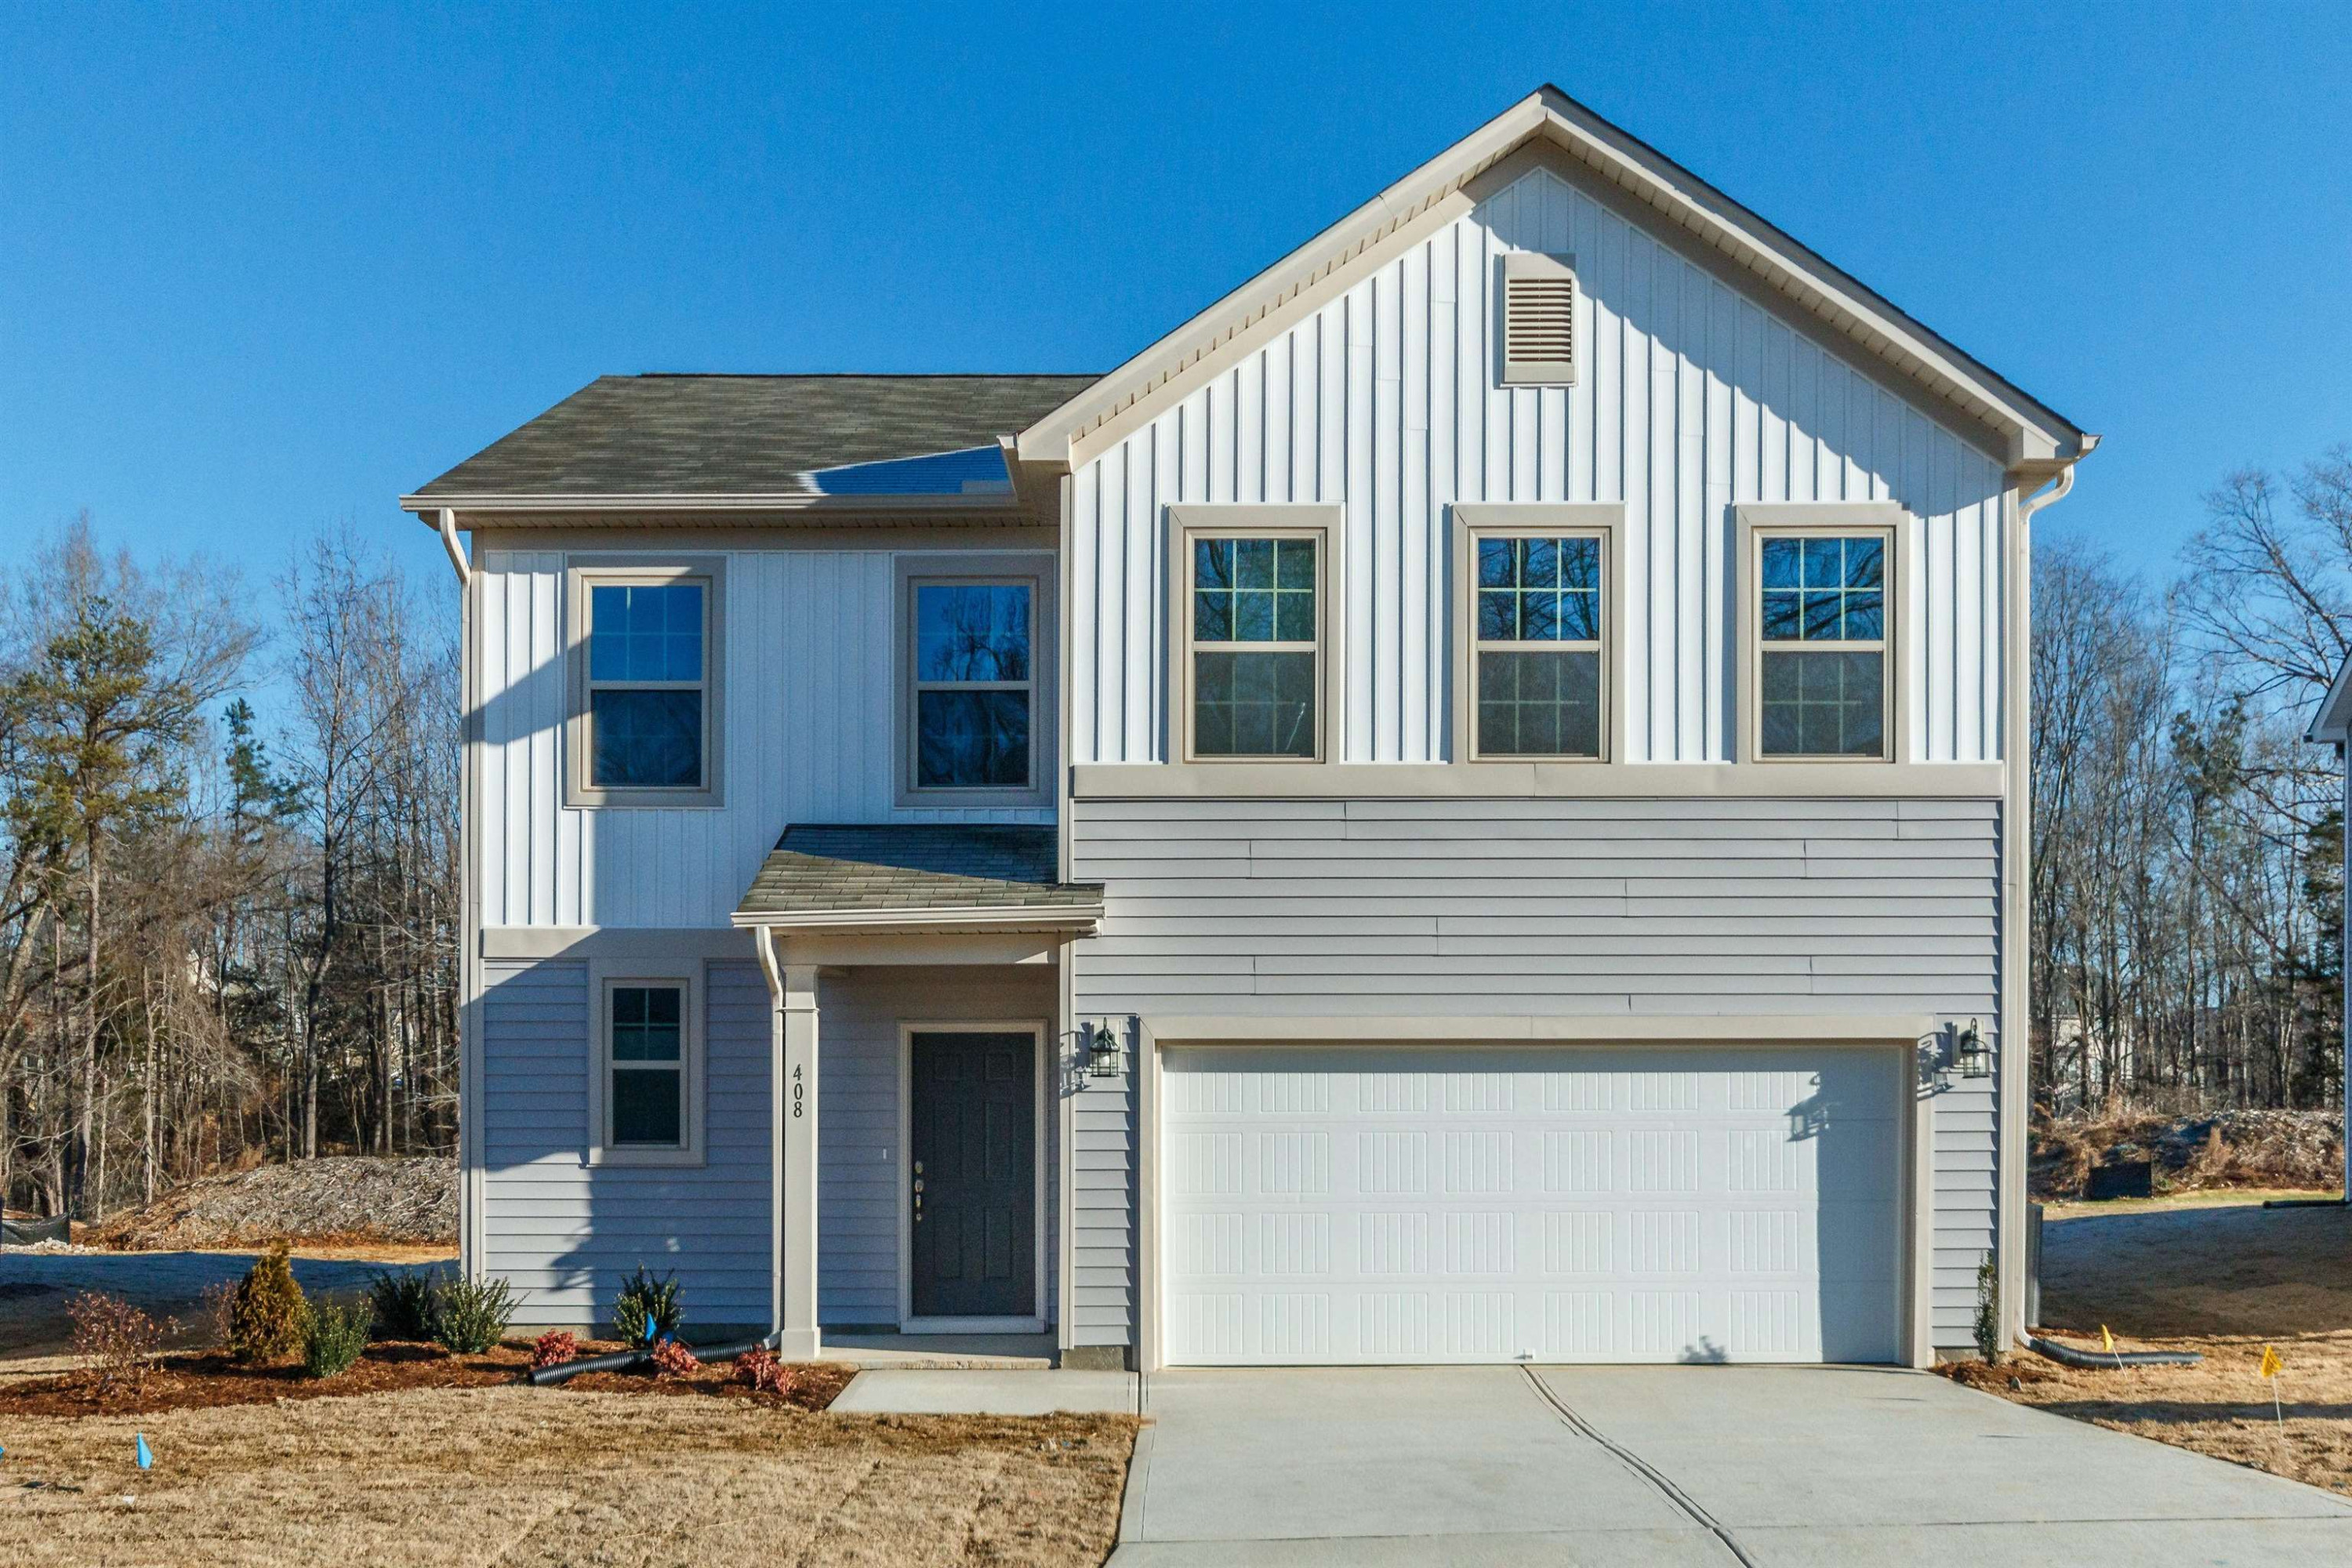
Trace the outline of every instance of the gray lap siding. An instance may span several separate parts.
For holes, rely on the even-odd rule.
[[[589,1166],[588,1085],[593,1038],[589,964],[572,959],[487,963],[483,1004],[483,1268],[516,1287],[519,1327],[603,1325],[621,1280],[640,1264],[679,1276],[691,1323],[767,1328],[772,1315],[770,1126],[771,994],[755,962],[711,961],[705,967],[708,1159],[700,1167]],[[898,1323],[900,1148],[898,1047],[900,1021],[1040,1021],[1051,1032],[1055,1003],[1053,970],[1043,966],[872,967],[824,978],[819,990],[819,1319],[826,1326]],[[1056,1118],[1049,1097],[1038,1130],[1047,1166],[1044,1220],[1048,1318],[1056,1309]]]
[[[1998,1049],[2000,807],[1990,800],[1081,800],[1072,807],[1070,876],[1108,885],[1100,933],[1072,950],[1075,1014],[1360,1016],[1917,1014],[1977,1020]],[[1074,1343],[1131,1344],[1135,1314],[1135,1099],[1125,1079],[1081,1097],[1075,1142]],[[1969,1343],[1976,1264],[1993,1242],[1997,1127],[1992,1079],[1956,1081],[1933,1099],[1934,1284],[1930,1332],[1938,1347]]]
[[[678,1275],[690,1324],[765,1326],[772,1316],[769,1118],[770,994],[753,962],[711,962],[704,969],[707,1115],[705,1163],[695,1167],[588,1166],[588,1079],[593,1037],[588,964],[574,961],[488,963],[481,1014],[484,1112],[483,1267],[511,1282],[520,1298],[517,1326],[604,1324],[622,1279],[639,1265]]]

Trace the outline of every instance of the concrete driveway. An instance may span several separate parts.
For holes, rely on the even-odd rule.
[[[1130,1477],[1115,1568],[1202,1564],[2263,1564],[2352,1563],[2352,1500],[2213,1459],[2011,1405],[1927,1374],[1857,1368],[1514,1368],[1167,1372],[1143,1380],[1148,1426]]]

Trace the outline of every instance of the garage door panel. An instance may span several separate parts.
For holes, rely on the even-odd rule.
[[[1167,1356],[1173,1363],[1893,1359],[1900,1215],[1894,1190],[1900,1152],[1895,1052],[1700,1052],[1415,1051],[1256,1048],[1168,1054],[1161,1173]]]

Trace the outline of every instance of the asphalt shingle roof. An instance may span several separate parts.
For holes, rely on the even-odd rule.
[[[965,449],[1020,432],[1097,378],[1091,375],[656,375],[604,376],[421,488],[419,498],[564,495],[811,494],[805,475],[814,470]]]
[[[1035,908],[1043,915],[1100,905],[1102,886],[1056,882],[1056,830],[1045,826],[937,824],[796,825],[788,828],[748,888],[736,916]]]

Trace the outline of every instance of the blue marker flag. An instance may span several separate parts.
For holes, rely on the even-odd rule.
[[[142,1432],[135,1436],[135,1452],[138,1468],[143,1471],[152,1468],[152,1454]]]

